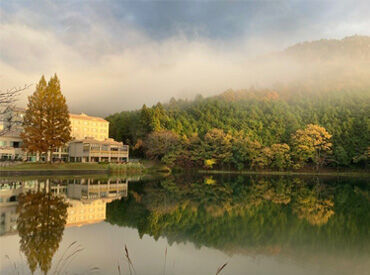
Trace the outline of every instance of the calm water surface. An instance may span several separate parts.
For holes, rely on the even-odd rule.
[[[369,274],[370,267],[369,224],[370,219],[369,182],[368,178],[333,178],[273,176],[235,176],[180,175],[159,179],[142,179],[101,176],[77,177],[64,177],[4,178],[0,179],[0,274],[7,274],[66,274],[131,274],[124,252],[126,244],[134,269],[133,274],[215,274],[219,266],[228,263],[220,274]]]

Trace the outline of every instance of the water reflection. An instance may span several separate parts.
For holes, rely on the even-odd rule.
[[[112,224],[137,228],[141,237],[146,234],[155,238],[164,237],[171,243],[192,242],[198,246],[214,247],[230,254],[244,252],[257,254],[282,253],[312,252],[317,253],[340,250],[344,252],[363,251],[369,253],[369,207],[368,184],[366,180],[352,182],[347,180],[308,178],[288,177],[263,177],[259,176],[237,177],[211,177],[213,184],[206,184],[211,180],[210,176],[193,178],[172,177],[159,181],[147,183],[139,188],[132,186],[128,197],[123,202],[117,201],[107,205],[107,220]]]
[[[367,179],[267,176],[172,175],[166,178],[132,182],[128,189],[128,180],[117,177],[68,178],[0,179],[0,208],[1,214],[0,231],[2,235],[20,234],[20,249],[26,257],[31,272],[39,269],[45,273],[52,273],[59,258],[55,254],[59,247],[66,247],[70,244],[62,237],[72,231],[69,242],[85,239],[85,244],[91,244],[89,251],[104,251],[97,257],[109,270],[102,270],[103,274],[116,273],[115,257],[121,257],[123,242],[129,238],[129,232],[133,232],[130,249],[135,251],[142,250],[142,258],[135,258],[135,263],[143,263],[135,268],[144,269],[140,274],[150,274],[151,268],[145,269],[149,260],[146,251],[157,247],[162,240],[157,241],[161,236],[174,247],[187,243],[194,244],[196,248],[205,247],[211,251],[221,251],[242,261],[261,256],[261,274],[271,274],[267,268],[270,259],[289,260],[287,266],[292,267],[296,262],[300,267],[312,263],[301,274],[312,274],[311,266],[319,266],[327,274],[346,274],[350,269],[353,274],[366,274],[370,246],[369,239],[369,183]],[[224,274],[244,274],[247,266],[235,267],[230,264]],[[175,274],[195,274],[185,266]],[[192,246],[185,258],[189,258],[198,251]],[[96,234],[100,234],[103,244],[96,246]],[[85,225],[104,221],[108,222],[90,227]],[[116,253],[106,254],[105,250],[112,251],[116,247]],[[210,265],[206,268],[211,274],[214,267]],[[87,266],[91,258],[80,264]],[[222,262],[213,263],[211,258],[211,263],[218,267]],[[65,227],[76,227],[65,232]],[[275,274],[299,274],[278,272]],[[178,261],[187,261],[181,257]],[[81,234],[90,236],[83,238]],[[208,254],[202,254],[208,259]],[[163,252],[164,246],[159,248]]]
[[[65,226],[80,226],[103,221],[106,217],[106,204],[115,200],[127,196],[128,180],[119,178],[97,179],[90,178],[70,179],[47,179],[19,180],[1,179],[0,199],[1,223],[0,231],[1,235],[10,234],[18,232],[20,239],[20,250],[26,257],[29,268],[33,274],[38,266],[43,273],[47,274],[51,267],[53,256],[58,249]]]
[[[17,220],[17,227],[20,238],[20,249],[26,257],[31,272],[34,273],[38,265],[41,271],[46,275],[50,268],[53,256],[58,249],[63,233],[67,218],[67,209],[68,205],[63,197],[52,195],[46,188],[41,191],[29,191],[26,193],[21,193],[18,198],[19,203],[16,212],[19,216]]]

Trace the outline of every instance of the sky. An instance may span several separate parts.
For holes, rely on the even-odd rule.
[[[353,35],[370,35],[370,0],[342,1],[329,1],[186,1],[78,1],[74,0],[56,1],[15,1],[0,1],[0,89],[4,90],[29,84],[34,84],[20,96],[18,104],[25,107],[29,95],[34,91],[35,85],[43,74],[48,79],[56,72],[61,81],[62,91],[72,112],[103,116],[120,111],[140,108],[144,104],[149,105],[169,101],[170,97],[191,99],[199,93],[205,96],[217,94],[228,89],[243,89],[266,81],[263,76],[250,73],[250,60],[269,53],[280,51],[298,42],[322,39],[339,39]]]

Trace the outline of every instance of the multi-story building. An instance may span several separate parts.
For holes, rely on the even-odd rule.
[[[109,138],[109,122],[103,118],[91,116],[82,113],[80,114],[70,114],[71,130],[72,141],[60,148],[56,148],[52,153],[53,160],[93,162],[98,161],[117,162],[128,161],[128,146]],[[21,149],[22,141],[20,134],[23,130],[22,126],[25,110],[21,108],[8,107],[5,111],[1,113],[0,126],[0,159],[12,160],[19,159],[26,159],[30,161],[34,161],[39,159],[46,160],[46,153],[39,156],[35,154],[28,154]]]
[[[3,130],[0,134],[0,159],[5,160],[22,160],[24,156],[24,152],[21,147],[22,141],[21,137],[20,136],[20,131],[19,129],[16,129],[12,130]]]
[[[74,140],[69,143],[69,156],[71,161],[78,162],[121,162],[129,160],[129,150],[128,145],[123,145],[123,143],[115,141],[112,139],[106,139],[103,141],[99,141],[95,139],[91,138],[86,138],[79,140]]]
[[[17,107],[9,106],[4,111],[0,113],[0,131],[6,132],[4,131],[19,130],[23,130],[22,125],[25,113],[25,109]]]
[[[71,134],[72,138],[79,139],[83,139],[86,137],[90,137],[94,138],[99,141],[103,141],[109,137],[109,122],[99,117],[89,116],[83,113],[79,114],[80,115],[74,114],[70,114],[71,127],[72,129]]]

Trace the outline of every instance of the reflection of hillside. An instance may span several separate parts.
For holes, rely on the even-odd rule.
[[[191,241],[197,246],[213,247],[229,253],[268,254],[282,254],[297,255],[301,252],[321,252],[328,251],[344,253],[355,248],[364,251],[368,251],[368,230],[367,221],[369,220],[368,199],[364,194],[368,194],[367,184],[326,181],[288,177],[263,177],[259,176],[241,177],[214,177],[215,184],[206,184],[204,178],[185,179],[177,178],[168,178],[160,182],[148,182],[139,189],[132,188],[128,197],[124,202],[116,201],[109,204],[107,210],[107,221],[113,224],[137,228],[140,236],[147,234],[155,238],[166,237],[170,243]]]
[[[59,181],[55,182],[48,179],[40,180],[28,180],[22,182],[11,180],[2,180],[0,191],[0,235],[15,233],[17,230],[17,221],[18,215],[16,211],[18,203],[19,196],[30,191],[36,192],[39,190],[43,190],[47,187],[47,192],[57,197],[61,197],[65,198],[68,204],[66,226],[80,226],[87,224],[96,223],[105,220],[106,216],[106,204],[120,198],[127,196],[128,184],[126,180],[122,180],[118,178],[101,180],[101,179],[84,179],[75,179]]]

